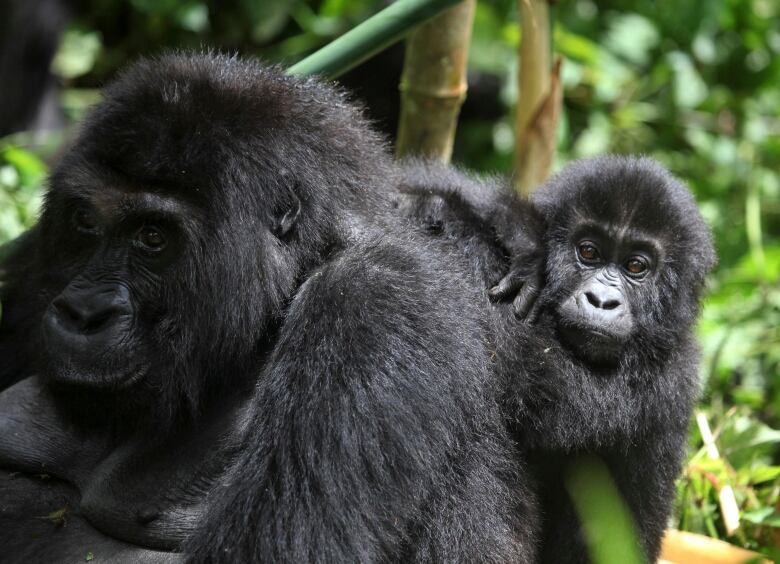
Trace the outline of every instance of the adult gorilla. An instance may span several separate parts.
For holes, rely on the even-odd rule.
[[[589,562],[588,551],[580,534],[577,516],[565,490],[565,474],[580,454],[597,455],[605,461],[633,515],[648,562],[656,562],[685,448],[689,418],[698,389],[698,352],[692,332],[705,276],[715,262],[710,233],[687,189],[663,168],[648,159],[606,157],[574,163],[538,190],[531,202],[520,200],[498,186],[427,165],[409,168],[397,207],[438,237],[451,241],[471,261],[473,271],[496,298],[512,298],[514,305],[502,300],[493,309],[496,370],[504,382],[504,411],[510,426],[537,480],[543,525],[540,562]],[[528,315],[528,324],[514,318]]]
[[[467,283],[460,261],[436,243],[406,233],[388,205],[398,175],[383,145],[341,93],[315,81],[288,77],[275,69],[220,56],[179,55],[135,64],[107,89],[76,144],[53,174],[41,220],[7,264],[0,346],[0,466],[0,544],[11,561],[83,559],[88,552],[112,562],[166,561],[178,550],[194,561],[266,562],[525,561],[532,560],[531,498],[515,477],[489,371],[477,290]]]

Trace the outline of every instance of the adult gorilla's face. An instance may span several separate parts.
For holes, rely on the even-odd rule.
[[[139,61],[104,90],[104,100],[91,111],[77,140],[54,171],[36,235],[34,316],[40,323],[40,371],[50,381],[76,391],[93,390],[84,401],[113,410],[125,409],[120,418],[172,420],[175,413],[197,413],[204,398],[252,385],[302,274],[320,263],[344,236],[345,203],[356,208],[385,197],[369,186],[389,170],[380,140],[367,130],[361,118],[338,90],[284,75],[280,70],[221,56],[167,56],[155,61]],[[159,417],[149,417],[145,409],[157,410]]]
[[[544,214],[549,227],[547,239],[547,280],[541,298],[545,308],[552,316],[562,339],[579,357],[592,364],[612,364],[638,358],[660,358],[673,347],[695,319],[704,277],[716,261],[709,233],[688,190],[665,170],[648,159],[606,157],[572,164],[537,192],[535,201]]]
[[[168,317],[171,313],[160,310],[167,272],[173,269],[188,245],[188,230],[196,226],[192,212],[185,213],[184,205],[173,196],[140,191],[133,192],[114,187],[104,179],[93,178],[91,183],[80,183],[77,188],[61,177],[49,196],[43,221],[60,250],[71,255],[63,264],[65,286],[52,299],[43,315],[42,326],[48,377],[55,381],[100,387],[127,387],[143,379],[162,349],[152,340],[162,336],[155,331],[158,320]]]

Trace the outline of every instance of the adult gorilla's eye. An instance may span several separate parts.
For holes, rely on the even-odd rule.
[[[597,261],[600,257],[598,249],[595,245],[589,242],[581,242],[578,247],[578,253],[581,259],[587,262]]]
[[[642,257],[638,256],[634,256],[627,260],[624,266],[627,272],[633,275],[640,275],[645,273],[648,269],[648,264],[646,260]]]
[[[84,207],[80,207],[74,212],[73,221],[77,229],[82,232],[93,233],[97,230],[99,222],[96,214],[88,208]]]
[[[144,226],[138,233],[135,240],[143,247],[148,250],[155,251],[160,251],[166,246],[166,240],[161,230],[153,226]]]

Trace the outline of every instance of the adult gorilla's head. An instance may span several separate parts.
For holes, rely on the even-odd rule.
[[[222,56],[171,55],[133,65],[105,91],[105,99],[90,115],[77,142],[54,172],[40,224],[39,274],[45,375],[55,384],[108,392],[135,406],[151,403],[165,413],[197,408],[204,391],[234,385],[257,366],[266,341],[303,274],[340,245],[363,210],[386,191],[375,187],[387,174],[388,159],[380,143],[340,92],[311,80],[287,77],[279,70]]]
[[[582,359],[598,364],[611,364],[620,360],[662,358],[690,328],[696,316],[704,278],[716,261],[710,234],[689,191],[664,169],[649,159],[612,156],[575,162],[540,189],[533,197],[550,226],[547,237],[547,282],[540,298],[543,305],[551,314],[562,338]]]

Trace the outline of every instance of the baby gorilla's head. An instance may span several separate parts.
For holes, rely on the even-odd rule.
[[[704,278],[716,261],[710,233],[686,187],[659,165],[648,159],[610,156],[576,162],[552,179],[534,195],[534,202],[542,211],[549,225],[546,237],[547,280],[540,299],[554,319],[561,338],[581,357],[596,364],[611,364],[619,361],[628,349],[638,353],[661,354],[672,347],[695,321]]]

